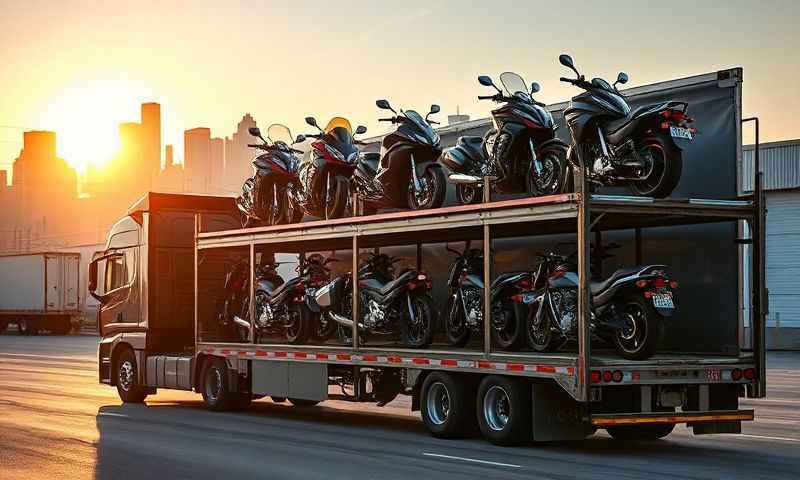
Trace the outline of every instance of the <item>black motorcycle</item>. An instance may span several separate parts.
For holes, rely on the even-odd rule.
[[[349,121],[341,117],[335,117],[329,121],[324,129],[320,128],[313,117],[306,117],[306,123],[318,129],[319,133],[304,135],[316,139],[301,165],[299,174],[302,186],[301,203],[306,213],[325,219],[341,218],[346,215],[350,202],[351,180],[354,172],[357,167],[359,152],[358,146],[360,142],[356,141]],[[366,132],[366,127],[358,125],[354,134],[362,134]]]
[[[589,82],[578,71],[569,55],[562,54],[559,58],[561,64],[571,69],[576,75],[575,79],[561,77],[561,81],[574,85],[587,91],[572,99],[564,114],[573,139],[568,158],[574,169],[584,167],[588,180],[592,186],[612,185],[626,185],[636,195],[663,198],[669,196],[679,182],[682,168],[682,152],[678,142],[691,142],[696,131],[688,126],[694,120],[686,114],[688,102],[670,101],[639,107],[633,111],[616,85],[628,82],[628,75],[621,71],[613,85],[600,78],[594,78]]]
[[[591,329],[593,334],[613,344],[618,353],[626,359],[645,359],[653,355],[664,332],[663,318],[673,316],[675,309],[674,291],[678,284],[667,277],[664,265],[648,265],[619,269],[602,281],[590,281],[591,299]],[[534,278],[534,292],[523,295],[523,301],[531,306],[527,329],[528,344],[537,351],[555,351],[568,341],[578,339],[577,288],[579,283],[574,254],[568,257],[551,252],[543,255]]]
[[[450,344],[457,347],[464,347],[472,334],[483,335],[483,301],[484,283],[483,252],[479,249],[471,249],[468,244],[462,252],[446,247],[448,251],[458,256],[450,270],[448,281],[449,291],[445,320],[447,337]],[[531,272],[511,272],[499,275],[492,283],[490,304],[492,311],[491,333],[494,344],[504,350],[517,350],[525,341],[525,323],[527,316],[527,308],[522,301],[523,295],[532,288]]]
[[[439,105],[432,105],[430,111],[424,118],[414,110],[400,110],[399,114],[393,109],[387,100],[379,100],[375,102],[379,108],[390,110],[396,115],[389,118],[382,118],[378,120],[398,125],[396,130],[383,138],[380,153],[366,153],[361,156],[354,178],[356,188],[363,206],[363,214],[371,214],[382,208],[410,208],[414,210],[437,208],[443,204],[447,188],[445,176],[437,160],[442,152],[439,136],[431,125],[439,123],[429,119],[429,115],[440,112]]]
[[[222,341],[248,342],[250,337],[249,306],[249,261],[245,258],[233,263],[226,275],[224,283],[223,296],[218,299],[218,323],[221,330]]]
[[[374,335],[399,336],[405,347],[418,348],[427,346],[432,342],[436,315],[432,299],[430,295],[431,283],[426,273],[406,268],[395,279],[393,263],[399,260],[394,259],[384,254],[370,254],[370,258],[365,261],[359,269],[359,330],[364,335]],[[351,274],[338,277],[315,292],[315,300],[321,310],[321,314],[338,323],[338,333],[342,342],[348,344],[352,342],[352,295]]]
[[[448,179],[456,184],[456,197],[461,204],[480,203],[483,197],[483,177],[492,177],[492,190],[501,193],[526,193],[532,196],[557,194],[563,192],[566,176],[566,162],[567,145],[556,137],[556,125],[550,112],[546,110],[544,104],[533,99],[531,95],[539,91],[539,84],[533,83],[529,90],[524,80],[516,73],[506,72],[500,76],[503,89],[499,89],[488,76],[479,76],[480,85],[495,87],[496,95],[477,97],[504,104],[492,112],[494,128],[481,137],[459,137],[456,146],[448,151],[441,161],[452,171]]]
[[[336,333],[338,323],[329,318],[327,315],[321,315],[321,310],[315,299],[315,295],[318,289],[326,285],[330,282],[331,273],[328,264],[339,261],[338,259],[331,257],[327,258],[317,252],[306,257],[301,257],[300,262],[297,269],[299,274],[306,286],[305,290],[306,308],[308,308],[312,326],[311,338],[319,342],[323,342],[329,339]]]
[[[297,174],[299,161],[295,155],[302,152],[291,147],[294,143],[304,141],[304,137],[300,136],[293,142],[289,128],[279,124],[272,124],[267,131],[267,140],[262,136],[259,128],[251,127],[248,133],[262,140],[262,144],[251,144],[247,146],[264,151],[253,160],[254,174],[244,182],[241,195],[235,201],[242,214],[242,224],[244,228],[252,226],[285,224],[301,222],[303,215],[303,210],[295,200],[294,192],[299,186]]]

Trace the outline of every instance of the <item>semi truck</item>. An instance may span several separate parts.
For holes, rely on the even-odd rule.
[[[42,330],[47,330],[56,334],[67,334],[79,320],[80,312],[79,290],[81,257],[79,253],[47,252],[0,256],[0,332],[5,331],[9,324],[16,324],[21,335],[34,334]]]
[[[766,306],[763,256],[765,211],[760,173],[756,177],[754,194],[736,198],[736,167],[741,150],[740,70],[733,69],[643,88],[630,94],[646,97],[707,89],[733,106],[726,111],[715,106],[697,121],[712,115],[729,133],[707,129],[710,142],[723,137],[723,147],[689,155],[683,171],[687,180],[670,200],[591,192],[583,174],[576,169],[575,192],[534,198],[484,199],[483,203],[418,211],[404,211],[266,227],[242,228],[233,198],[147,193],[112,229],[105,249],[95,254],[89,269],[89,289],[100,302],[99,382],[115,386],[123,402],[141,402],[160,388],[200,392],[207,407],[216,411],[246,408],[252,400],[264,397],[306,408],[330,399],[386,405],[399,395],[408,395],[430,433],[441,438],[460,437],[478,429],[493,444],[510,445],[528,442],[584,439],[602,428],[617,439],[659,439],[669,434],[676,424],[687,424],[695,434],[740,433],[743,421],[753,420],[755,412],[738,408],[740,399],[766,396],[764,329]],[[507,269],[530,264],[537,250],[568,239],[575,247],[578,262],[577,341],[554,352],[500,349],[491,338],[492,308],[485,294],[482,332],[462,348],[441,341],[441,318],[438,339],[426,348],[407,348],[392,339],[370,335],[361,321],[354,321],[342,337],[290,344],[277,338],[255,334],[257,264],[280,253],[300,259],[314,251],[340,258],[340,275],[351,275],[352,298],[359,299],[359,265],[368,253],[394,252],[427,273],[435,295],[447,276],[446,246],[467,241],[483,250],[483,284],[489,285]],[[621,261],[638,263],[655,258],[673,268],[671,277],[681,281],[676,302],[678,313],[670,319],[658,352],[645,360],[624,360],[597,340],[591,318],[591,249],[609,240],[622,244]],[[249,304],[243,335],[228,336],[222,311],[226,274],[240,260],[249,267]],[[715,181],[697,181],[696,176],[719,167],[734,171],[718,173]],[[358,320],[366,306],[355,300],[350,317]],[[752,261],[748,282],[743,279],[742,261]],[[750,299],[749,318],[743,318],[743,297]],[[752,340],[743,336],[745,324],[753,328]],[[743,244],[750,245],[751,256],[742,256]],[[706,196],[691,191],[702,184]]]

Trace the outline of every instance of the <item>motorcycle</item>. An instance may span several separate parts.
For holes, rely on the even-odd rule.
[[[302,152],[291,147],[295,143],[301,142],[305,139],[302,135],[293,141],[289,129],[282,124],[272,124],[267,131],[267,140],[262,136],[259,128],[251,127],[248,132],[261,140],[262,144],[248,144],[249,147],[264,151],[253,160],[254,174],[244,182],[241,195],[236,199],[236,204],[242,214],[242,228],[263,225],[274,225],[301,222],[303,215],[303,211],[295,200],[294,192],[298,186],[297,170],[299,161],[295,155]]]
[[[405,268],[395,279],[393,264],[399,260],[383,254],[370,254],[369,258],[361,265],[358,272],[360,307],[359,329],[362,334],[389,335],[399,335],[404,346],[412,348],[426,347],[432,342],[436,315],[432,299],[430,295],[431,282],[425,272]],[[352,296],[351,274],[340,276],[316,291],[314,300],[320,307],[321,313],[337,323],[340,340],[346,344],[352,343]]]
[[[635,360],[646,359],[653,355],[664,332],[664,319],[672,316],[676,310],[674,292],[678,284],[667,277],[664,265],[646,265],[619,269],[603,280],[590,282],[591,305],[590,326],[593,334],[613,344],[617,352],[624,358]],[[534,278],[534,292],[524,294],[524,302],[531,306],[526,332],[529,344],[535,351],[555,351],[568,341],[577,339],[578,332],[577,297],[578,278],[574,254],[568,257],[552,252],[540,256],[541,260]]]
[[[268,335],[282,335],[289,344],[301,344],[308,340],[311,330],[311,322],[306,309],[301,307],[305,304],[305,284],[300,276],[286,282],[277,272],[278,263],[264,255],[255,272],[255,303],[254,338],[256,343],[260,343]],[[240,338],[243,342],[248,339],[250,330],[249,261],[245,259],[234,265],[226,280],[226,291],[230,293],[225,303],[224,317],[230,317],[231,323],[237,325],[240,332]]]
[[[319,342],[324,342],[331,338],[336,332],[338,324],[326,315],[320,315],[321,310],[320,306],[316,303],[315,296],[316,291],[330,282],[330,269],[327,264],[340,261],[333,257],[327,258],[317,252],[307,257],[302,257],[298,269],[299,276],[303,278],[306,285],[305,296],[306,294],[306,308],[308,308],[313,330],[311,333],[311,338]]]
[[[449,291],[445,320],[448,342],[455,347],[462,347],[466,345],[471,335],[483,335],[483,299],[484,283],[483,252],[479,249],[470,249],[468,243],[462,253],[447,246],[447,250],[456,255],[456,259],[450,270],[448,281]],[[525,341],[525,324],[527,316],[527,308],[522,301],[522,296],[532,288],[531,274],[527,272],[511,272],[499,275],[492,283],[490,303],[492,314],[491,334],[494,343],[504,350],[517,350]]]
[[[231,340],[241,342],[248,342],[250,337],[250,322],[246,320],[249,316],[249,261],[245,258],[234,263],[226,274],[223,290],[224,294],[218,302],[218,321],[225,341]]]
[[[318,129],[320,133],[304,135],[316,139],[300,167],[300,178],[302,186],[300,201],[306,213],[325,219],[342,218],[346,214],[350,201],[350,186],[353,173],[357,167],[359,151],[357,147],[360,143],[355,137],[349,121],[341,117],[335,117],[329,121],[324,129],[320,128],[313,117],[306,117],[306,123]],[[358,126],[354,134],[362,134],[367,131],[365,126]]]
[[[550,112],[546,110],[544,104],[533,99],[532,95],[541,89],[537,83],[532,83],[529,91],[524,79],[515,73],[506,72],[499,76],[504,89],[498,88],[488,76],[478,76],[481,85],[494,87],[497,93],[490,96],[478,96],[482,100],[490,100],[504,104],[491,112],[494,127],[482,137],[470,136],[460,137],[455,147],[447,151],[442,161],[450,170],[449,180],[456,183],[456,197],[461,204],[481,203],[483,199],[483,181],[486,176],[493,178],[492,189],[500,193],[526,193],[532,196],[539,196],[561,193],[565,187],[567,145],[555,136],[557,127]]]
[[[594,78],[589,82],[578,72],[570,55],[562,54],[559,58],[560,63],[573,71],[577,75],[575,79],[560,77],[562,81],[586,90],[573,98],[564,113],[573,141],[568,153],[568,159],[573,168],[585,168],[587,181],[594,187],[600,186],[626,185],[634,195],[662,198],[669,196],[680,181],[682,167],[682,150],[680,144],[693,140],[696,129],[688,127],[695,120],[687,115],[688,102],[668,101],[640,107],[633,111],[616,85],[628,83],[628,75],[621,71],[613,85],[600,78]]]
[[[432,105],[430,111],[424,118],[414,110],[400,110],[399,114],[391,106],[387,100],[379,100],[375,102],[378,108],[389,110],[395,115],[389,118],[379,118],[380,122],[390,122],[398,125],[396,130],[383,138],[380,153],[365,153],[360,157],[354,177],[355,188],[362,202],[364,214],[372,214],[380,208],[410,208],[414,210],[437,208],[443,204],[447,187],[445,177],[437,160],[442,152],[439,136],[431,126],[439,123],[429,119],[430,115],[440,112],[439,105]]]

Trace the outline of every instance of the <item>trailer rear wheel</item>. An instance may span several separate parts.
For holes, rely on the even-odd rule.
[[[657,440],[665,437],[671,433],[676,425],[673,424],[660,424],[656,425],[633,425],[613,427],[607,428],[607,432],[616,440],[621,440],[625,441],[632,440]]]
[[[232,409],[236,407],[235,403],[238,401],[236,393],[230,390],[227,368],[224,360],[219,358],[214,358],[206,361],[202,379],[202,393],[204,402],[209,409],[215,411],[224,411]]]
[[[147,395],[142,385],[139,385],[136,359],[133,351],[129,348],[125,348],[119,355],[114,364],[114,370],[116,373],[116,385],[119,397],[124,403],[142,403]]]
[[[475,421],[474,389],[466,377],[440,372],[433,372],[426,377],[421,390],[420,409],[423,422],[433,436],[440,438],[456,438],[464,436],[474,429]]]
[[[476,406],[478,413],[478,422],[482,435],[493,444],[506,446],[517,445],[527,442],[531,439],[532,420],[531,415],[531,387],[528,382],[515,378],[492,375],[483,379],[478,389]]]

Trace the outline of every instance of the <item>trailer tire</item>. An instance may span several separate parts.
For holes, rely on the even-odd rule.
[[[495,375],[484,377],[478,388],[476,405],[478,424],[483,435],[487,440],[496,445],[507,446],[523,444],[531,440],[532,424],[531,387],[529,383],[520,379]]]
[[[313,407],[319,404],[320,402],[315,400],[299,399],[289,397],[288,399],[291,404],[296,407],[304,408]]]
[[[227,368],[225,361],[219,358],[214,358],[206,360],[201,380],[202,395],[207,408],[213,411],[225,411],[233,409],[237,400],[237,394],[230,390]]]
[[[114,362],[114,371],[116,375],[115,383],[120,399],[125,403],[142,403],[147,395],[143,386],[138,383],[138,372],[136,360],[133,350],[124,346]]]
[[[439,372],[433,372],[425,378],[421,389],[420,404],[421,417],[428,430],[435,438],[460,438],[474,430],[475,422],[474,399],[474,389],[468,379],[462,376]]]
[[[658,424],[656,425],[634,425],[611,427],[606,428],[609,435],[616,440],[627,441],[632,441],[636,440],[643,441],[654,441],[665,437],[671,433],[676,425],[672,424]]]

